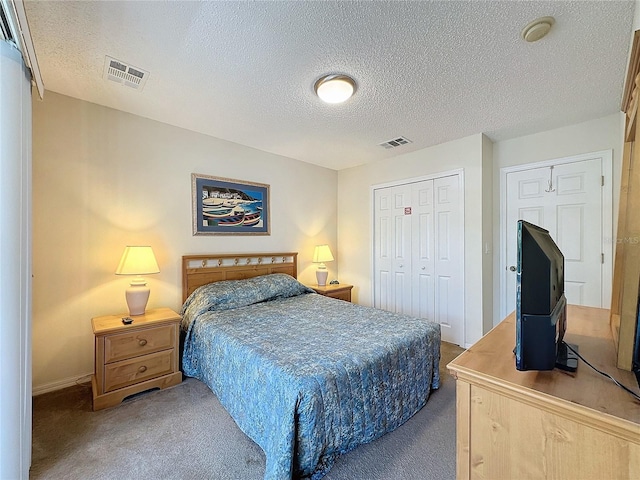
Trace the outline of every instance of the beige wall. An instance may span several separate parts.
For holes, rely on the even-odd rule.
[[[123,293],[128,281],[113,274],[125,244],[151,244],[155,250],[162,273],[147,277],[152,290],[149,306],[180,307],[180,256],[187,253],[291,250],[300,252],[299,278],[304,282],[314,283],[314,268],[310,261],[314,244],[329,243],[337,260],[328,265],[332,279],[340,266],[340,280],[354,285],[354,300],[365,305],[372,305],[371,269],[372,265],[372,186],[457,169],[465,171],[465,344],[473,343],[499,320],[500,168],[612,148],[614,161],[614,208],[617,208],[622,142],[622,115],[617,114],[585,123],[492,144],[485,136],[479,134],[394,158],[337,172],[267,153],[49,92],[44,102],[34,103],[33,178],[33,274],[33,372],[34,394],[68,385],[93,371],[93,340],[90,317],[127,311]],[[192,236],[190,174],[194,172],[271,184],[272,235],[255,237]]]
[[[371,305],[373,301],[371,277],[372,269],[372,219],[371,186],[459,168],[464,170],[465,190],[465,344],[473,343],[502,319],[500,312],[500,252],[503,247],[500,243],[500,168],[604,150],[613,150],[613,186],[614,232],[619,194],[623,114],[614,114],[596,120],[495,143],[480,134],[396,157],[392,160],[378,162],[340,171],[338,175],[338,198],[342,213],[338,219],[338,247],[341,253],[340,274],[341,280],[355,285],[355,296],[360,304]]]
[[[341,255],[337,248],[336,221],[337,175],[335,171],[267,153],[53,93],[47,92],[44,101],[34,101],[33,113],[33,381],[35,394],[69,385],[93,371],[93,338],[90,321],[94,316],[127,312],[124,294],[128,279],[113,274],[126,244],[148,244],[153,247],[161,270],[160,274],[147,276],[151,292],[149,307],[166,306],[179,310],[181,303],[180,257],[184,254],[215,252],[299,251],[299,277],[303,282],[314,283],[316,271],[310,261],[314,244],[328,243],[336,255],[336,261],[328,264],[330,279],[335,276]],[[192,236],[190,173],[199,173],[270,184],[271,198],[271,236]]]
[[[483,148],[482,163],[482,190],[483,206],[482,229],[483,230],[482,275],[483,280],[481,284],[483,299],[483,334],[486,334],[493,327],[494,323],[493,302],[494,304],[493,277],[493,250],[494,246],[493,229],[493,218],[498,215],[494,212],[493,203],[493,191],[494,187],[493,178],[493,142],[487,137],[483,135],[482,150]]]
[[[494,176],[493,175],[494,211],[493,225],[494,231],[494,253],[493,257],[494,273],[494,323],[501,321],[500,306],[500,278],[502,273],[500,269],[500,254],[503,247],[500,243],[500,168],[538,162],[606,150],[613,150],[613,231],[616,231],[617,213],[619,198],[623,137],[624,114],[620,113],[587,122],[494,143],[493,150]],[[605,237],[613,237],[612,233]]]
[[[354,285],[355,297],[360,304],[372,305],[373,300],[371,276],[372,270],[372,186],[381,184],[459,169],[464,170],[464,204],[465,226],[464,251],[465,317],[465,343],[470,344],[478,340],[483,334],[483,301],[491,299],[491,281],[486,290],[479,286],[484,278],[490,280],[491,274],[483,278],[483,240],[490,241],[491,231],[483,232],[483,202],[486,198],[483,194],[482,177],[487,159],[483,160],[483,156],[487,151],[484,135],[478,134],[458,140],[398,156],[390,160],[381,161],[339,171],[338,176],[338,202],[340,209],[338,220],[338,248],[340,252],[340,280]],[[490,210],[492,205],[485,205],[485,210]]]

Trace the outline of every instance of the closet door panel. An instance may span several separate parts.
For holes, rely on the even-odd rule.
[[[393,202],[393,250],[394,254],[392,262],[394,299],[395,303],[393,310],[397,313],[412,314],[411,306],[412,238],[412,232],[411,211],[406,208],[411,209],[411,185],[402,185],[392,188]]]
[[[374,247],[375,262],[374,271],[375,278],[374,285],[374,295],[375,299],[374,306],[384,310],[391,310],[395,302],[393,298],[392,269],[393,248],[392,201],[391,188],[376,190],[374,194],[375,210],[375,225],[374,230],[375,234]]]
[[[461,252],[463,243],[462,232],[460,226],[460,201],[459,180],[458,176],[441,177],[434,180],[435,242],[435,270],[436,274],[435,289],[435,321],[441,324],[442,339],[459,345],[463,340],[463,324],[464,320],[463,303],[463,289],[462,274],[463,268]]]
[[[426,180],[412,185],[412,253],[413,257],[412,288],[412,314],[417,317],[435,319],[435,303],[434,294],[435,290],[434,279],[434,270],[435,266],[434,255],[435,250],[434,221],[434,180]]]

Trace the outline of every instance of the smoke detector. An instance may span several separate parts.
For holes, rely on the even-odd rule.
[[[412,143],[410,140],[404,137],[398,137],[396,138],[379,144],[379,145],[386,149],[389,149],[401,146],[407,144]]]
[[[149,76],[149,72],[130,65],[124,62],[108,56],[105,56],[103,78],[129,87],[138,90],[142,90]]]
[[[523,39],[528,42],[535,42],[541,39],[546,36],[552,27],[555,23],[555,19],[550,16],[544,16],[546,17],[541,17],[531,22],[525,26],[521,33]]]

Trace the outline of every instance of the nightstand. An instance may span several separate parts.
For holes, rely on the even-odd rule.
[[[317,292],[315,293],[329,297],[351,302],[351,291],[354,286],[347,284],[328,284],[324,286],[312,285],[308,286]]]
[[[164,388],[179,384],[182,380],[182,374],[179,368],[179,326],[181,319],[180,315],[168,308],[148,309],[143,315],[132,316],[133,323],[125,326],[121,321],[127,314],[96,317],[91,320],[95,339],[95,373],[92,378],[93,410],[98,410],[119,404],[125,397],[153,388]]]

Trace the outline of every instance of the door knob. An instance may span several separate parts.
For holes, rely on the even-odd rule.
[[[513,266],[513,265],[509,267],[509,269],[511,272],[515,272],[516,270],[516,266]]]

